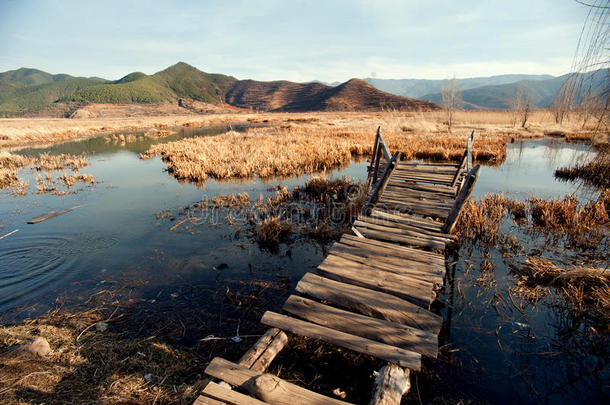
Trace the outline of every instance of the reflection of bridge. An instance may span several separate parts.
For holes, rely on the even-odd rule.
[[[435,290],[445,279],[445,247],[453,238],[451,234],[461,208],[473,189],[479,173],[479,165],[471,169],[473,133],[469,138],[461,165],[400,162],[398,151],[392,156],[378,129],[367,181],[370,191],[362,212],[352,227],[354,235],[346,234],[332,246],[327,256],[314,273],[305,274],[283,306],[284,315],[267,311],[260,322],[271,327],[236,364],[217,357],[206,368],[207,374],[225,382],[208,384],[195,404],[345,404],[345,402],[310,391],[265,372],[275,357],[288,342],[286,332],[315,339],[388,361],[378,373],[370,404],[397,404],[409,388],[409,372],[421,369],[421,355],[437,358],[438,336],[443,318],[428,309],[435,298]]]

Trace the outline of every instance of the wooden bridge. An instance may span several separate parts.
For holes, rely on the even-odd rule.
[[[346,402],[308,390],[265,372],[275,357],[288,342],[287,332],[332,344],[384,360],[388,363],[380,370],[372,391],[371,404],[398,404],[410,387],[409,372],[421,370],[421,355],[436,358],[438,350],[438,334],[442,325],[442,317],[430,311],[430,305],[435,299],[435,292],[445,281],[445,247],[454,239],[451,234],[462,206],[469,196],[478,177],[479,166],[472,167],[472,146],[474,131],[470,135],[462,162],[458,165],[453,164],[400,162],[399,152],[392,155],[378,128],[367,181],[370,191],[363,210],[352,226],[353,234],[345,234],[331,248],[328,255],[314,273],[305,274],[283,306],[283,314],[267,311],[260,322],[271,327],[236,364],[216,356],[204,371],[221,383],[210,382],[194,404],[346,404]]]

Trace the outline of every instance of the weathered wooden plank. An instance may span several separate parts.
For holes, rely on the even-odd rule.
[[[363,218],[368,218],[369,221],[378,221],[378,223],[410,230],[449,241],[455,240],[455,235],[447,234],[440,232],[440,228],[433,229],[427,225],[420,222],[412,221],[411,222],[409,214],[402,215],[392,214],[386,215],[379,210],[375,210],[367,217],[363,216],[357,218],[360,220],[366,220]]]
[[[454,163],[442,162],[418,162],[404,161],[406,162],[401,162],[401,166],[407,167],[418,166],[426,167],[430,166],[435,167],[433,166],[440,167],[456,167],[458,166]]]
[[[302,297],[291,295],[284,304],[282,309],[287,312],[303,319],[331,329],[374,340],[436,358],[438,350],[438,337],[434,334],[394,322],[379,319],[343,310]]]
[[[277,355],[283,348],[287,342],[287,337],[285,333],[275,328],[270,328],[242,357],[238,363],[253,370],[260,372],[264,372]]]
[[[386,364],[379,372],[376,378],[372,397],[369,403],[371,405],[399,405],[403,396],[410,390],[410,382],[409,380],[410,374],[410,369],[404,369],[394,364]]]
[[[346,402],[327,397],[290,383],[270,374],[261,374],[238,364],[233,363],[220,357],[215,357],[210,363],[205,370],[206,374],[224,381],[234,386],[240,387],[259,399],[267,403],[282,405],[301,405],[309,404],[316,405],[331,404],[340,405],[348,404]]]
[[[365,226],[363,222],[360,226],[361,233],[368,239],[376,239],[382,241],[386,241],[424,248],[434,250],[441,250],[445,248],[445,244],[434,240],[429,239],[427,240],[406,235],[390,232],[386,230],[378,230],[374,229],[370,226]]]
[[[203,392],[204,394],[222,401],[225,403],[237,405],[263,405],[266,403],[252,397],[227,388],[219,384],[213,382],[209,382],[205,388]]]
[[[342,244],[338,242],[333,245],[331,253],[337,256],[372,267],[401,274],[431,283],[431,287],[434,283],[443,284],[443,279],[444,269],[439,267],[427,266],[423,263],[414,261],[407,261],[404,259],[400,259],[393,257],[389,257],[379,254],[374,254],[357,249],[351,246]]]
[[[386,189],[383,195],[386,196],[391,195],[398,198],[402,199],[425,200],[430,200],[444,202],[453,202],[455,198],[451,195],[429,192],[425,192],[407,189],[386,188]]]
[[[444,193],[455,196],[456,192],[456,188],[447,186],[439,185],[425,184],[410,182],[399,180],[393,181],[392,178],[388,184],[388,187],[395,187],[411,189],[416,190],[433,192]]]
[[[447,233],[451,233],[457,221],[460,212],[464,204],[471,194],[480,172],[480,165],[476,165],[468,174],[465,180],[465,185],[461,188],[455,203],[448,216],[444,226],[443,231]]]
[[[385,232],[389,232],[412,237],[416,239],[420,239],[422,243],[426,243],[429,241],[438,242],[437,248],[443,249],[445,244],[452,239],[440,236],[427,234],[407,227],[403,227],[399,224],[373,218],[362,217],[356,220],[362,228],[362,223],[366,224],[364,227]]]
[[[378,202],[377,208],[384,210],[389,210],[396,209],[402,212],[407,211],[407,213],[422,215],[440,219],[444,220],[448,217],[449,209],[443,209],[434,207],[430,207],[423,205],[405,204],[400,202],[392,201],[387,201],[383,200]]]
[[[420,280],[413,279],[399,274],[373,269],[369,269],[357,263],[351,266],[345,264],[341,266],[337,264],[340,260],[326,258],[317,268],[318,273],[335,280],[394,295],[407,300],[424,307],[428,306],[432,297],[432,288],[422,288]],[[358,271],[353,270],[359,267]]]
[[[386,263],[380,262],[373,266],[365,264],[360,261],[349,259],[343,256],[337,255],[332,250],[322,263],[326,266],[335,266],[340,268],[340,271],[345,273],[354,272],[356,277],[362,277],[364,274],[372,276],[376,276],[378,272],[382,272],[381,276],[386,276],[393,280],[393,275],[399,276],[394,281],[402,280],[405,284],[401,286],[404,289],[413,288],[417,290],[427,289],[429,293],[434,287],[434,282],[431,280],[435,278],[433,274],[428,273],[428,278],[418,277],[414,277],[410,274],[404,272],[399,268]],[[422,294],[427,297],[430,294]],[[391,273],[386,275],[385,273]]]
[[[371,217],[378,217],[395,221],[410,225],[416,226],[425,230],[428,230],[436,232],[440,232],[440,231],[444,223],[435,220],[414,216],[404,213],[393,213],[376,209],[371,212]]]
[[[296,291],[344,307],[369,316],[387,320],[415,327],[419,329],[437,334],[440,330],[443,318],[419,306],[392,295],[333,280],[311,273],[306,273],[296,286]]]
[[[429,252],[418,249],[408,247],[395,244],[389,242],[379,241],[372,239],[360,239],[351,235],[345,234],[341,237],[340,242],[354,246],[361,247],[376,247],[377,251],[393,255],[397,257],[402,257],[417,260],[425,260],[426,262],[435,263],[444,266],[445,260],[444,255],[434,252]]]
[[[261,320],[263,324],[280,328],[302,336],[308,337],[346,348],[351,350],[395,363],[413,370],[419,370],[421,363],[421,355],[411,351],[339,331],[287,316],[268,311],[266,311]]]
[[[226,402],[220,401],[209,397],[204,395],[200,395],[195,401],[192,405],[225,405],[228,403]]]
[[[367,198],[362,208],[362,212],[365,213],[371,210],[375,205],[379,197],[383,192],[391,176],[391,174],[395,167],[396,162],[399,158],[399,152],[396,152],[392,158],[389,161],[384,171],[382,176],[378,182],[374,185],[373,189]]]
[[[399,198],[389,195],[384,195],[379,201],[382,203],[392,203],[404,205],[408,206],[412,209],[423,207],[428,207],[434,209],[445,210],[449,211],[453,205],[453,201],[441,201],[429,199],[422,199],[403,197]]]

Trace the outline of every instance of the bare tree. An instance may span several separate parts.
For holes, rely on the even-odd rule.
[[[608,21],[610,14],[610,5],[608,0],[592,0],[588,2],[580,0],[575,0],[589,9],[588,14],[582,28],[573,60],[570,74],[555,98],[552,105],[557,123],[561,123],[568,113],[575,110],[582,115],[583,125],[592,117],[596,117],[598,128],[602,125],[608,126],[608,110],[610,94],[610,60],[608,50],[608,44],[610,40],[610,25]]]
[[[441,94],[442,106],[445,110],[447,115],[447,120],[448,130],[450,133],[453,123],[454,113],[456,109],[460,108],[462,102],[461,97],[461,93],[457,85],[456,79],[454,77],[453,79],[446,81],[441,89]]]
[[[531,101],[530,92],[526,90],[524,86],[520,85],[517,90],[511,102],[511,106],[513,111],[513,125],[520,123],[521,127],[525,128],[531,109]]]

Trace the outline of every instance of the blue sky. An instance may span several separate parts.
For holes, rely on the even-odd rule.
[[[229,74],[242,79],[307,81],[316,79],[331,82],[357,77],[447,79],[513,73],[547,74],[560,75],[568,72],[587,9],[573,0],[401,1],[305,1],[295,0],[273,1],[112,1],[50,1],[0,0],[0,71],[24,67],[35,67],[49,72],[117,79],[135,70],[151,74],[179,61],[185,61],[205,71]]]

